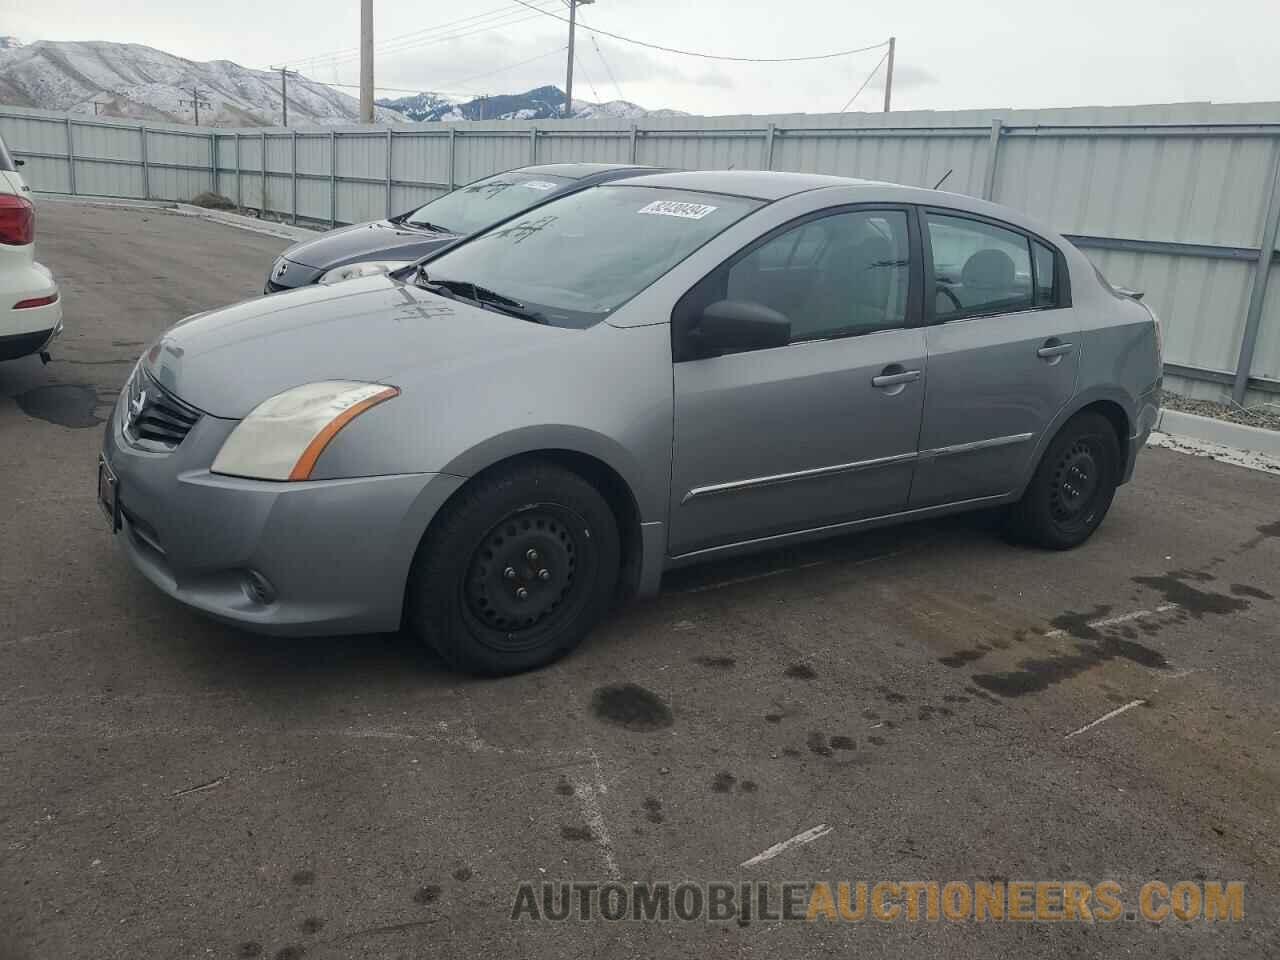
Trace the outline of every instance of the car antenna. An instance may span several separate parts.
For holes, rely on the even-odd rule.
[[[936,183],[932,189],[936,190],[940,188],[941,186],[948,178],[953,172],[954,168],[951,168],[944,174],[940,180]]]

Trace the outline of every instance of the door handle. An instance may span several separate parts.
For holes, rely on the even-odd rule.
[[[872,378],[871,382],[873,387],[883,389],[904,384],[918,380],[921,375],[921,370],[903,370],[900,365],[894,364],[885,368],[884,372]]]
[[[1037,356],[1043,359],[1050,359],[1060,357],[1069,353],[1074,349],[1074,344],[1070,342],[1063,342],[1056,339],[1058,338],[1050,338],[1044,345],[1037,349]]]

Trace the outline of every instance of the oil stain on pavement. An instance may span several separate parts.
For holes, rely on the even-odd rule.
[[[648,690],[634,684],[604,686],[595,690],[592,699],[592,712],[598,719],[634,731],[645,732],[671,727],[673,716],[670,708],[660,697]]]
[[[76,429],[90,428],[100,425],[103,421],[95,412],[99,402],[97,390],[90,386],[78,384],[47,384],[27,390],[16,397],[17,404],[28,416],[61,426]]]

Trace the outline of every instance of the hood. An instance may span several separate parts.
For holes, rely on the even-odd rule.
[[[168,330],[144,355],[145,368],[162,386],[187,403],[215,417],[241,419],[264,400],[288,388],[310,382],[342,379],[395,383],[397,374],[414,375],[524,352],[553,343],[574,331],[537,324],[436,295],[382,275],[270,295],[187,318]]]
[[[294,245],[284,251],[283,256],[296,263],[322,270],[366,260],[415,260],[459,239],[454,234],[436,233],[397,225],[384,220],[337,229]]]

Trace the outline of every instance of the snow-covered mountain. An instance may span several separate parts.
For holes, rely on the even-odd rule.
[[[192,106],[180,102],[194,99],[193,90],[198,90],[201,123],[227,126],[272,125],[281,123],[280,74],[246,68],[225,59],[198,63],[140,44],[40,41],[25,45],[11,37],[0,38],[0,103],[71,112],[190,123],[193,118]],[[288,112],[291,125],[356,123],[359,119],[358,99],[301,76],[288,78]],[[382,123],[404,123],[407,118],[393,110],[377,107],[375,116]]]
[[[509,119],[524,120],[558,118],[562,116],[566,94],[556,86],[544,86],[521,93],[481,97],[463,102],[436,93],[426,92],[407,97],[377,100],[377,104],[399,112],[413,120],[426,122],[443,121]],[[573,116],[579,119],[609,118],[616,119],[635,119],[644,117],[689,115],[681,111],[669,110],[648,110],[629,101],[617,100],[597,103],[575,98]]]

